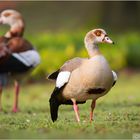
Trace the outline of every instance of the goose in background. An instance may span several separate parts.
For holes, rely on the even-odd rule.
[[[3,87],[6,83],[7,79],[7,77],[10,73],[13,77],[13,75],[19,75],[23,74],[23,73],[31,70],[31,69],[36,67],[40,62],[40,57],[38,53],[33,46],[29,41],[23,38],[23,35],[25,26],[24,21],[21,15],[18,11],[10,9],[9,9],[2,11],[0,14],[0,24],[7,25],[8,25],[10,26],[10,30],[3,36],[0,37],[0,110],[2,110],[2,91]],[[14,103],[12,111],[15,112],[19,111],[18,104],[19,88],[19,84],[17,80],[15,80],[15,96]],[[25,77],[27,76],[25,75],[24,75]]]
[[[107,61],[100,51],[98,47],[99,42],[100,43],[105,43],[114,44],[114,43],[108,36],[106,32],[102,29],[96,29],[89,31],[86,35],[84,41],[89,57],[90,58],[74,58],[68,61],[58,70],[48,76],[48,79],[54,80],[56,81],[56,85],[52,93],[49,101],[50,103],[50,108],[51,118],[53,122],[57,120],[58,114],[58,109],[61,104],[68,104],[73,105],[73,107],[77,121],[80,122],[80,120],[78,108],[77,104],[81,104],[86,102],[86,100],[92,100],[91,106],[90,117],[90,121],[94,120],[93,119],[93,112],[96,104],[96,100],[100,97],[103,96],[108,93],[110,89],[114,86],[117,79],[117,74],[113,71],[111,69]]]

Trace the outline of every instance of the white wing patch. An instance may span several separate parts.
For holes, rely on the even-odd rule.
[[[72,74],[68,71],[63,71],[59,73],[56,81],[56,87],[61,88],[63,86],[65,86],[63,85],[69,81],[70,74]]]
[[[112,70],[112,74],[113,74],[114,81],[117,81],[118,78],[116,73]]]
[[[29,50],[24,52],[18,53],[13,53],[12,55],[20,61],[27,66],[33,66],[33,67],[37,66],[40,62],[40,57],[37,51],[33,50]]]

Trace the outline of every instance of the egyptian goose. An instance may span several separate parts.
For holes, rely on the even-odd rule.
[[[24,22],[22,17],[20,13],[14,10],[10,9],[9,9],[1,12],[0,17],[0,23],[5,25],[6,24],[10,26],[10,30],[3,36],[0,37],[0,110],[2,110],[1,100],[2,92],[2,88],[5,83],[6,77],[8,73],[13,74],[11,75],[20,74],[28,71],[32,68],[36,67],[40,62],[40,57],[38,53],[34,48],[30,42],[23,38],[24,28]],[[18,102],[19,88],[19,84],[17,80],[15,82],[15,97],[13,109],[12,108],[13,112],[17,112],[18,110]]]
[[[73,105],[73,108],[75,112],[76,118],[76,119],[79,123],[80,120],[79,115],[78,108],[77,104],[81,104],[86,102],[86,100],[91,99],[92,101],[91,106],[90,121],[94,120],[93,119],[93,111],[95,107],[96,101],[98,98],[106,94],[111,88],[115,83],[117,79],[117,76],[115,72],[111,70],[111,69],[107,61],[99,50],[98,45],[100,43],[108,43],[113,44],[115,43],[111,40],[103,29],[96,29],[89,31],[86,35],[84,40],[85,44],[85,46],[89,55],[89,58],[77,58],[79,57],[70,60],[65,63],[64,64],[60,69],[53,73],[48,76],[48,79],[56,80],[56,86],[53,92],[49,101],[50,103],[50,108],[51,118],[53,122],[57,120],[58,114],[58,109],[61,104],[69,104]]]

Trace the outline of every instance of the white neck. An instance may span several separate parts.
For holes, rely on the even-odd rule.
[[[98,48],[97,44],[93,43],[85,43],[86,48],[90,58],[94,57],[96,55],[100,54],[99,48]]]
[[[12,25],[10,25],[10,30],[4,35],[6,38],[10,38],[14,36],[22,36],[24,31],[24,22],[21,20],[19,20],[19,21]]]

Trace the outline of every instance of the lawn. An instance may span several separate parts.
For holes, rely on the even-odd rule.
[[[61,106],[60,108],[58,121],[54,123],[51,122],[49,111],[49,105],[48,101],[53,87],[53,83],[48,84],[47,81],[42,83],[25,85],[22,86],[20,97],[20,112],[16,114],[11,112],[12,105],[13,101],[13,88],[9,87],[4,91],[3,99],[3,103],[4,111],[0,113],[0,138],[39,138],[100,138],[126,138],[132,139],[132,135],[135,133],[140,133],[140,91],[139,93],[140,85],[140,74],[130,75],[132,76],[124,75],[120,75],[118,81],[116,85],[109,93],[109,94],[97,100],[97,105],[95,111],[95,119],[91,125],[89,121],[90,101],[87,101],[87,103],[79,106],[80,111],[81,123],[80,124],[76,123],[74,114],[72,106]]]

